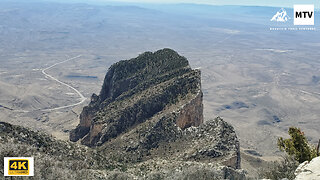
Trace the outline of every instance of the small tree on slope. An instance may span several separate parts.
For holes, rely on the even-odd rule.
[[[317,152],[316,148],[308,144],[307,140],[303,132],[298,128],[294,127],[290,127],[288,132],[291,137],[292,138],[287,139],[283,139],[281,136],[278,140],[278,146],[280,150],[284,151],[289,154],[288,155],[292,156],[300,163],[304,162],[305,161],[309,161],[313,159],[313,158],[317,156]]]

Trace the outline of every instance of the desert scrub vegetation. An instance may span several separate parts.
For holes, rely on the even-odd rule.
[[[34,172],[35,176],[31,178],[27,177],[3,177],[3,179],[31,179],[40,180],[47,179],[45,180],[66,179],[113,179],[107,175],[103,170],[113,167],[113,169],[120,167],[119,163],[111,161],[107,157],[97,153],[96,151],[76,144],[57,140],[51,136],[44,133],[32,131],[26,128],[21,127],[2,122],[0,122],[0,176],[4,175],[3,168],[3,157],[34,157],[35,161]]]
[[[290,180],[293,180],[295,177],[294,173],[299,164],[295,159],[289,156],[284,156],[282,161],[278,162],[279,161],[274,161],[269,167],[269,168],[264,169],[260,169],[259,174],[259,179],[263,179],[264,178],[268,179],[277,180],[286,178]]]
[[[264,178],[276,180],[286,178],[290,180],[295,178],[294,173],[299,164],[305,161],[310,161],[315,157],[319,156],[319,148],[320,140],[317,148],[312,145],[308,143],[307,139],[305,136],[304,132],[302,132],[300,128],[294,127],[290,127],[288,131],[290,138],[286,139],[282,138],[283,137],[278,138],[278,143],[277,141],[278,148],[282,151],[288,153],[281,162],[275,162],[267,169],[261,169],[259,173],[259,178]]]
[[[299,163],[303,163],[305,161],[309,161],[316,157],[319,153],[317,149],[317,148],[310,144],[308,142],[304,134],[304,132],[302,132],[300,128],[292,127],[290,127],[288,132],[291,138],[287,139],[285,139],[281,137],[278,139],[278,146],[280,150],[286,152],[289,156],[293,156],[295,160],[297,160]]]

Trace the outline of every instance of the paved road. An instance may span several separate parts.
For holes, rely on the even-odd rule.
[[[46,78],[52,79],[52,80],[69,88],[76,92],[79,96],[80,98],[79,102],[73,104],[62,106],[57,107],[53,108],[39,109],[36,110],[45,111],[52,111],[62,109],[79,105],[83,103],[86,99],[81,92],[80,92],[75,88],[70,85],[63,82],[52,76],[46,72],[48,70],[56,66],[67,62],[73,60],[82,56],[83,55],[80,55],[73,57],[60,62],[54,64],[50,66],[43,69],[41,70],[42,74],[44,74]],[[27,113],[32,111],[22,110],[17,110],[11,109],[12,111],[16,112]]]
[[[57,110],[70,107],[76,106],[82,104],[86,99],[81,92],[80,92],[75,88],[70,85],[65,83],[50,75],[46,72],[48,70],[60,64],[73,60],[82,56],[83,55],[79,55],[68,59],[54,64],[48,67],[43,69],[42,72],[45,76],[57,82],[58,83],[63,85],[66,86],[74,91],[79,95],[80,99],[80,101],[76,103],[68,105],[57,107],[55,108],[41,109],[41,111],[50,111]]]

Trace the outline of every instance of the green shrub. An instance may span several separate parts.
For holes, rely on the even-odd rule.
[[[285,139],[281,137],[278,140],[278,146],[280,150],[285,152],[290,156],[286,156],[283,161],[279,162],[275,162],[267,169],[261,169],[259,173],[259,178],[265,178],[275,180],[286,178],[290,180],[295,178],[294,173],[299,164],[305,161],[309,161],[313,159],[313,158],[317,156],[317,149],[309,144],[303,132],[298,128],[294,127],[290,127],[288,131],[290,137],[289,139]]]
[[[300,163],[304,162],[305,161],[309,161],[313,159],[313,158],[317,156],[317,152],[316,148],[308,144],[308,142],[303,132],[298,128],[294,127],[290,127],[288,132],[291,137],[292,138],[287,139],[283,139],[281,136],[278,140],[278,146],[280,150],[285,151],[288,155],[292,156]]]

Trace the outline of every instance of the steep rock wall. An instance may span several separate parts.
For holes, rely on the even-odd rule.
[[[187,104],[185,105],[184,106],[180,112],[179,116],[176,121],[177,126],[183,129],[193,126],[198,126],[203,123],[203,104],[202,99],[203,101],[203,96],[202,91],[199,91],[198,95]]]
[[[187,60],[172,50],[166,49],[151,53],[145,53],[133,59],[119,62],[111,66],[106,76],[99,96],[93,94],[89,105],[84,108],[80,118],[80,123],[70,134],[70,140],[75,141],[80,140],[82,144],[92,147],[98,145],[97,149],[105,154],[111,154],[125,162],[135,163],[160,157],[164,157],[180,161],[195,161],[203,163],[214,163],[236,169],[240,168],[240,157],[239,142],[232,126],[227,123],[220,118],[203,122],[203,95],[201,89],[201,75],[199,70],[192,70],[189,66]]]
[[[180,117],[176,122],[182,129],[187,127],[200,125],[203,121],[202,110],[203,112],[201,86],[201,78],[200,71],[190,69],[187,59],[179,55],[175,51],[168,49],[163,49],[153,53],[149,52],[144,53],[133,59],[118,62],[111,66],[107,73],[101,90],[99,96],[92,95],[90,104],[84,108],[80,116],[80,123],[70,134],[70,141],[76,141],[81,140],[82,143],[89,146],[95,146],[100,145],[133,127],[151,118],[158,113],[164,110],[168,105],[178,103],[183,99],[194,97],[194,95],[199,94],[196,99],[189,99],[190,103],[185,105]],[[96,124],[103,124],[100,129],[101,133],[94,133],[90,131],[96,131]]]

